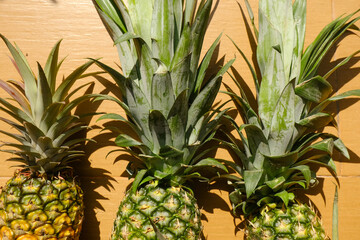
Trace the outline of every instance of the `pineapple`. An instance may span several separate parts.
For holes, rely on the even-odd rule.
[[[352,19],[355,13],[338,18],[325,27],[303,53],[306,16],[306,0],[278,0],[259,0],[259,31],[254,26],[254,33],[257,40],[257,62],[261,75],[261,82],[257,76],[255,69],[240,49],[236,46],[252,71],[256,89],[256,106],[250,103],[242,86],[234,80],[240,90],[239,96],[227,85],[227,92],[235,104],[243,120],[243,124],[239,126],[234,119],[228,117],[235,128],[242,142],[238,144],[235,137],[226,132],[229,140],[220,140],[224,147],[232,149],[239,158],[241,164],[224,161],[226,165],[234,169],[240,175],[222,175],[231,182],[234,189],[229,195],[235,214],[244,215],[247,224],[245,234],[248,239],[328,239],[319,219],[311,208],[297,199],[295,189],[307,189],[317,184],[316,172],[311,167],[316,164],[326,167],[336,176],[336,168],[332,157],[334,148],[347,158],[350,156],[344,144],[337,136],[324,132],[324,127],[332,124],[336,126],[334,117],[324,110],[329,103],[351,96],[360,96],[360,90],[353,90],[330,97],[333,90],[327,79],[335,70],[350,60],[358,51],[342,61],[327,73],[321,76],[317,70],[320,64],[329,49],[349,28],[353,28],[359,17]],[[254,23],[253,14],[247,0],[246,2],[252,24]]]
[[[96,0],[94,3],[103,22],[118,49],[122,73],[100,62],[96,63],[113,77],[122,93],[122,100],[109,96],[102,97],[114,101],[126,112],[127,118],[113,112],[105,115],[100,119],[110,119],[125,122],[134,134],[126,134],[120,129],[110,128],[120,133],[115,140],[121,151],[125,151],[133,156],[134,160],[129,163],[127,170],[135,178],[120,205],[114,225],[111,239],[200,239],[202,228],[199,210],[192,192],[186,185],[187,180],[194,178],[204,179],[198,169],[205,167],[214,167],[215,170],[224,171],[225,167],[214,159],[204,157],[210,149],[199,152],[199,148],[212,139],[215,131],[219,125],[219,120],[226,110],[218,111],[222,106],[211,112],[211,108],[220,87],[222,76],[233,62],[233,59],[212,76],[208,71],[209,62],[220,39],[220,35],[209,49],[199,65],[200,54],[213,0],[202,0],[199,5],[195,0],[181,0],[127,1],[127,5],[121,0]]]
[[[75,149],[86,140],[75,135],[87,127],[79,123],[79,116],[71,114],[71,110],[84,100],[92,95],[84,95],[69,102],[69,98],[81,88],[76,89],[68,93],[74,83],[94,61],[89,61],[78,68],[62,81],[60,85],[56,88],[56,77],[62,61],[58,62],[58,57],[60,41],[55,45],[50,54],[44,69],[38,63],[38,77],[35,76],[23,54],[18,47],[11,44],[4,36],[0,35],[13,56],[13,63],[22,77],[22,81],[9,80],[5,81],[0,80],[0,87],[10,95],[12,102],[0,97],[0,108],[3,112],[12,117],[13,121],[2,116],[0,119],[18,131],[18,135],[1,129],[0,132],[20,143],[4,142],[0,151],[11,153],[13,157],[7,160],[21,163],[16,167],[21,167],[2,189],[0,196],[0,239],[9,240],[32,240],[79,239],[84,212],[83,192],[74,177],[69,163],[82,156],[84,152]]]

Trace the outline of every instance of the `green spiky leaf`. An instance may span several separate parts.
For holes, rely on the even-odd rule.
[[[258,184],[263,176],[263,170],[245,170],[243,174],[244,174],[244,179],[246,190],[246,196],[249,197],[250,197],[258,185]]]
[[[140,146],[143,144],[133,138],[125,134],[121,134],[119,135],[118,135],[115,141],[116,144],[121,147],[127,147]]]
[[[282,199],[282,200],[285,204],[287,206],[289,202],[289,201],[293,201],[295,198],[295,197],[294,193],[290,193],[284,190],[285,191],[280,192],[274,195],[276,196]]]
[[[320,102],[326,99],[330,94],[333,90],[331,85],[325,79],[320,76],[315,77],[303,82],[296,86],[295,90],[296,94],[310,101],[315,102]]]

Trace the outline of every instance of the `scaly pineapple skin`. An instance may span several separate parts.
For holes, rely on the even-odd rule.
[[[15,174],[15,176],[9,180],[0,195],[0,240],[78,240],[80,235],[83,218],[83,193],[80,187],[73,181],[66,180],[60,177],[51,181],[40,177],[30,177],[25,174],[20,172]]]
[[[246,234],[248,240],[314,240],[323,240],[328,239],[318,217],[310,207],[305,204],[293,204],[284,209],[277,208],[263,211],[260,215],[253,218],[248,224]]]
[[[153,240],[158,239],[155,231],[151,223],[151,220],[160,232],[166,239],[183,240],[196,240],[200,239],[202,229],[200,212],[195,199],[190,193],[179,187],[162,188],[155,183],[150,183],[145,186],[140,188],[134,195],[130,189],[127,193],[120,205],[114,225],[111,240],[130,240],[135,239],[140,240]]]

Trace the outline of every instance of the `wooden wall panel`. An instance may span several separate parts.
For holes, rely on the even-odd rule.
[[[36,60],[44,65],[48,53],[57,40],[62,39],[61,56],[67,56],[61,74],[69,74],[71,70],[83,63],[87,57],[102,57],[103,61],[113,66],[118,62],[117,54],[90,0],[0,0],[0,33],[18,44],[27,55],[31,65],[35,70]],[[122,161],[112,164],[118,156],[112,155],[105,159],[105,154],[114,147],[109,134],[100,133],[99,129],[103,122],[96,122],[94,117],[90,122],[94,127],[87,136],[97,139],[97,144],[91,143],[87,144],[88,160],[77,165],[76,169],[80,177],[85,192],[86,216],[81,239],[86,240],[108,239],[110,234],[117,207],[130,182],[124,173],[126,162]],[[360,183],[360,143],[359,139],[360,131],[360,103],[353,100],[345,100],[332,108],[335,112],[342,110],[337,116],[339,127],[330,131],[341,136],[351,153],[351,162],[337,155],[337,164],[339,171],[340,190],[339,194],[340,234],[341,239],[353,239],[360,234]],[[220,33],[224,33],[218,53],[218,60],[224,56],[225,61],[237,56],[234,68],[249,84],[252,91],[251,75],[245,64],[225,34],[230,36],[243,50],[245,54],[251,58],[252,54],[240,6],[244,6],[243,1],[223,0],[214,1],[214,11],[204,43],[205,51]],[[205,185],[195,189],[204,217],[204,234],[208,240],[220,239],[225,240],[242,239],[243,233],[234,226],[240,222],[232,218],[226,189],[218,190],[212,188],[207,191]],[[306,39],[306,44],[310,43],[321,29],[334,18],[360,8],[360,2],[356,0],[319,0],[317,1],[308,1],[308,24]],[[326,170],[320,170],[321,180],[319,186],[309,192],[308,196],[322,214],[326,230],[331,234],[331,215],[335,181]],[[360,88],[360,65],[359,56],[331,77],[339,93],[354,88]],[[334,55],[328,58],[321,70],[325,72],[331,65],[360,48],[359,36],[352,35],[346,38],[338,47]],[[1,41],[0,46],[0,79],[19,78],[8,57],[8,51]],[[0,185],[4,185],[14,169],[4,160],[10,156],[1,152]],[[95,81],[94,92],[112,93],[115,89],[110,82],[99,82],[93,78],[88,78],[78,82]],[[109,103],[102,103],[98,105],[84,106],[89,110],[112,112],[115,106]],[[218,150],[218,157],[229,158],[228,153]],[[257,9],[257,0],[250,0],[253,9]],[[234,86],[227,76],[223,79],[228,85]],[[225,100],[226,96],[219,94],[219,100]],[[5,124],[0,123],[0,129],[8,128]],[[0,97],[6,97],[5,93],[0,90]],[[7,141],[6,137],[2,135],[0,140]]]

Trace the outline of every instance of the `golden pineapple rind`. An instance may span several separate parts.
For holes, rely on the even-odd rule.
[[[10,179],[0,193],[0,239],[26,240],[37,239],[65,239],[78,240],[80,236],[82,222],[84,214],[83,205],[83,192],[78,184],[60,177],[54,180],[46,180],[45,178],[37,177],[32,178],[20,172]]]
[[[263,240],[282,239],[305,240],[326,240],[330,239],[326,235],[319,218],[311,208],[305,204],[293,204],[286,207],[270,209],[265,207],[263,211],[257,216],[249,220],[247,225],[246,236],[246,240]]]
[[[158,239],[155,231],[151,223],[151,221],[166,239],[181,240],[196,240],[200,239],[202,228],[200,211],[192,194],[179,187],[162,188],[155,183],[150,183],[145,186],[140,188],[137,192],[133,193],[129,190],[126,194],[120,205],[114,225],[111,240],[141,239],[148,240],[154,240]]]

